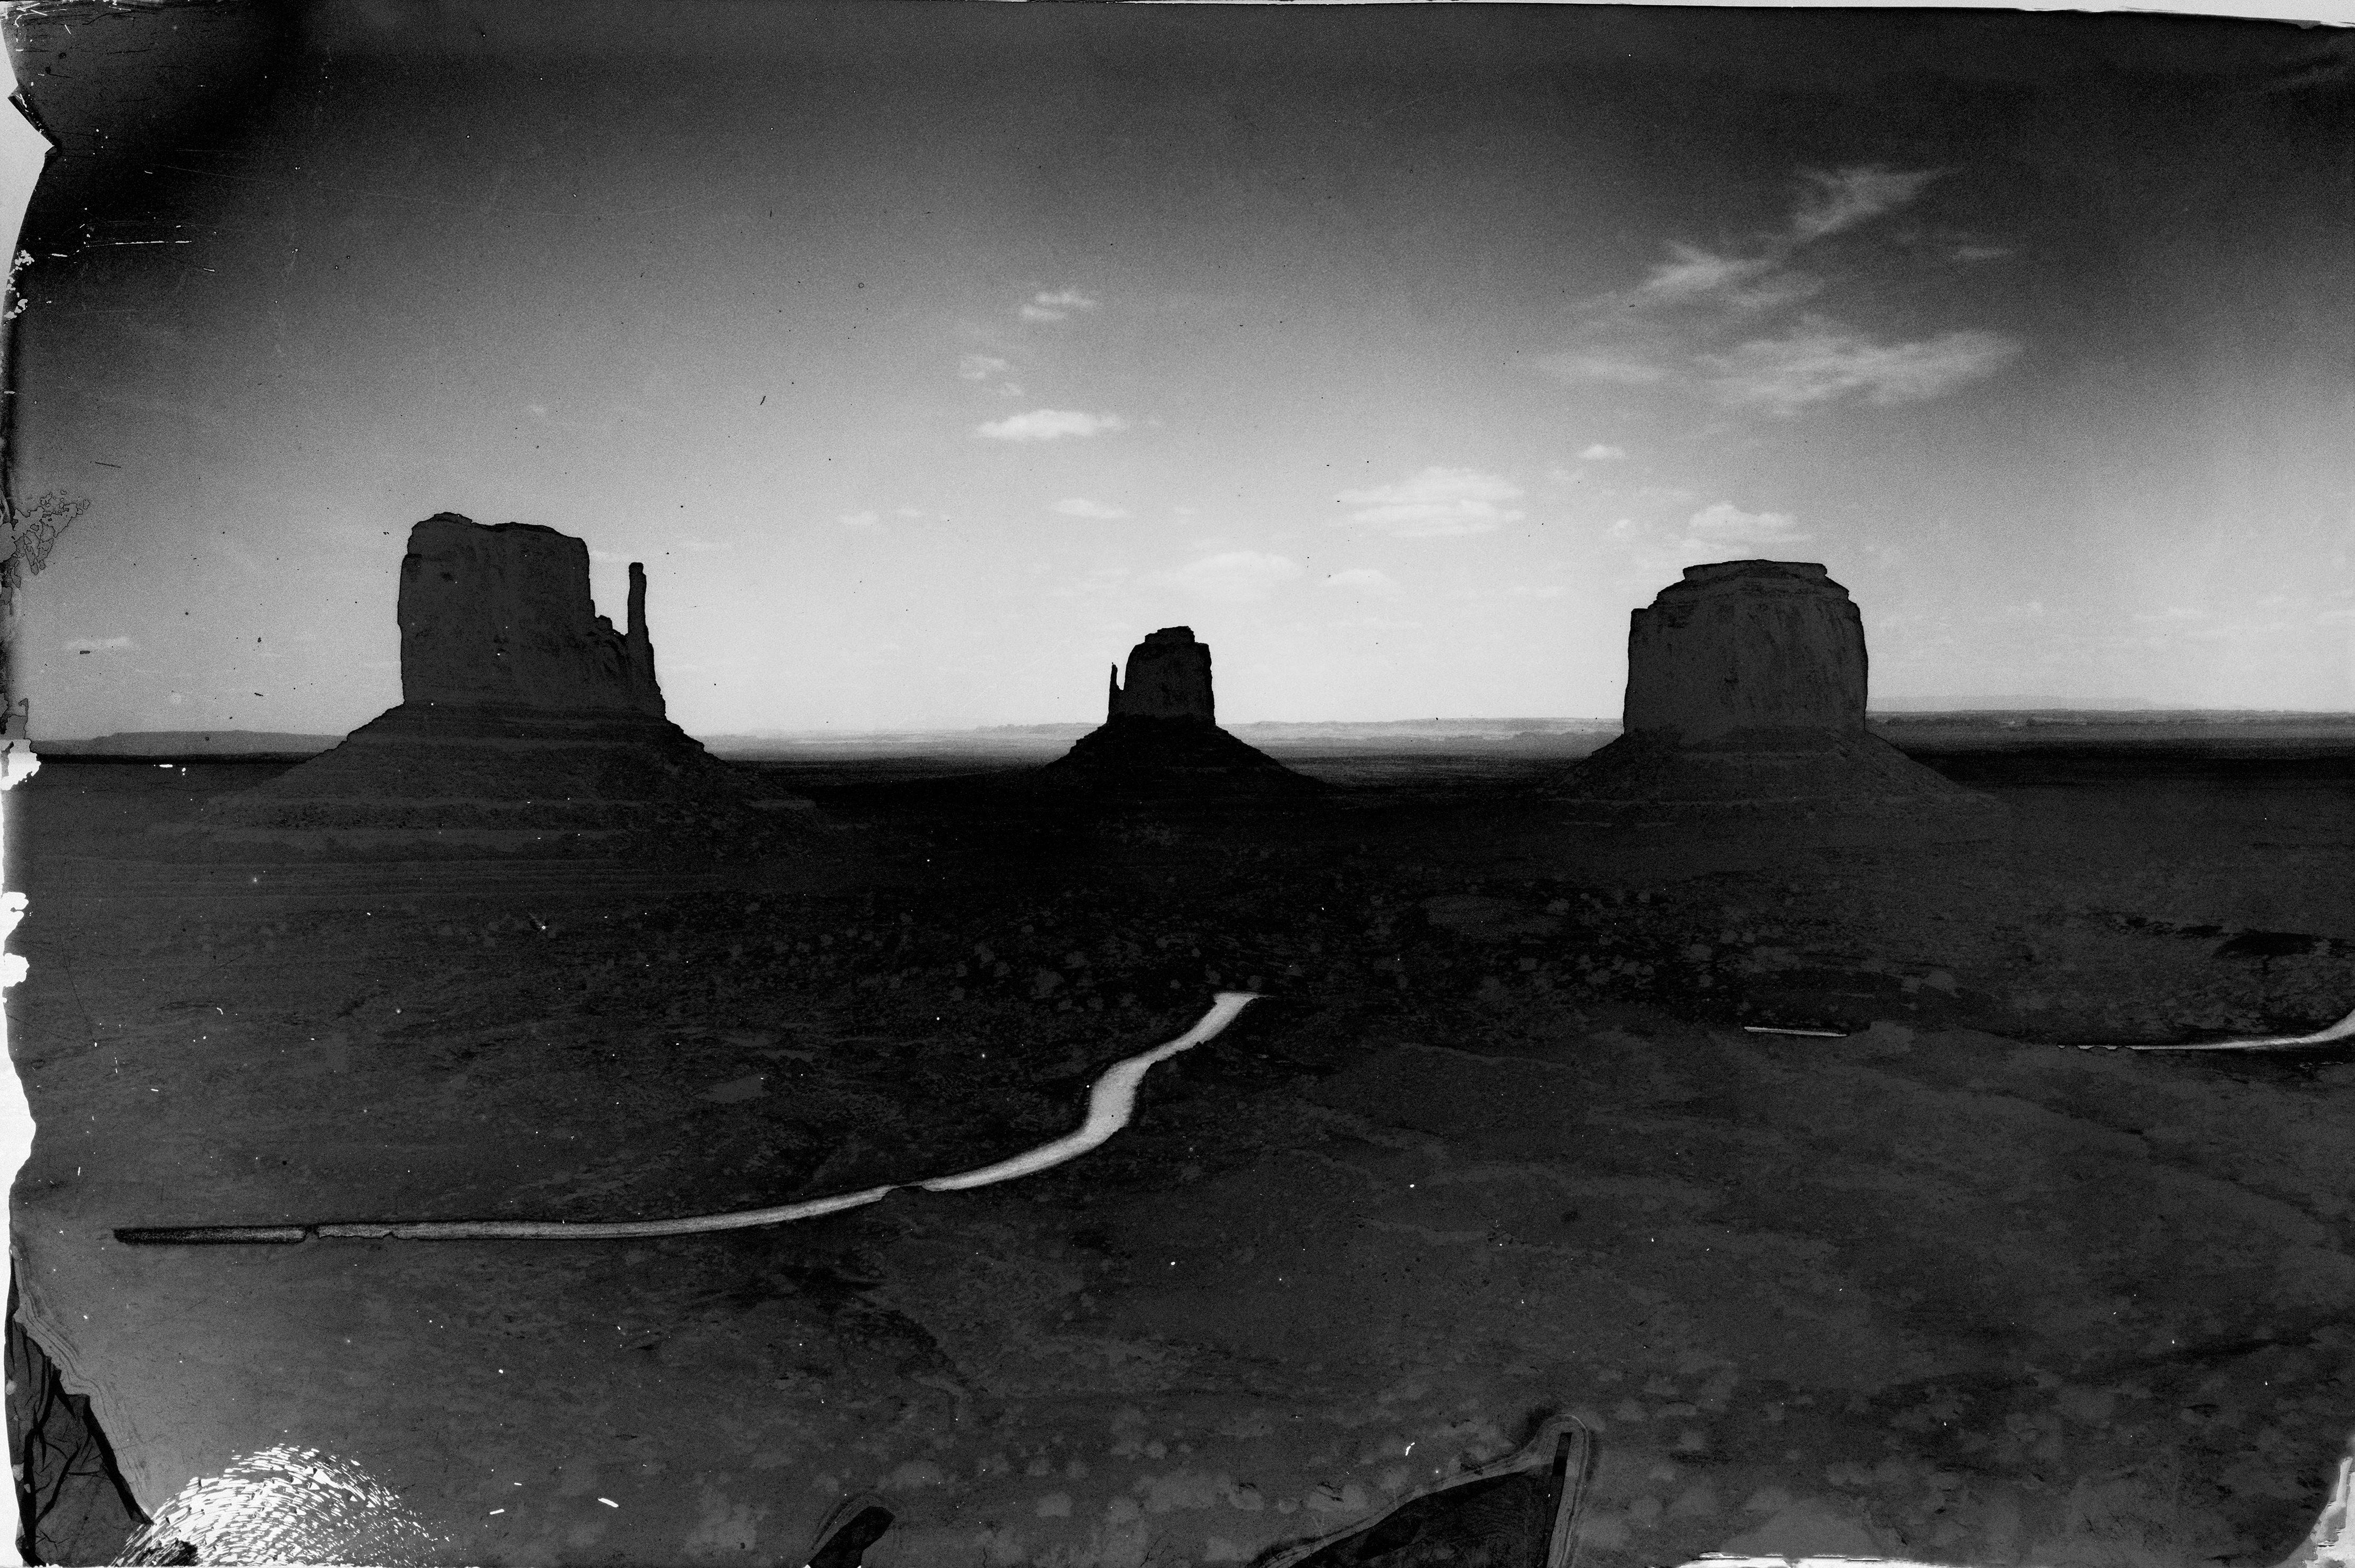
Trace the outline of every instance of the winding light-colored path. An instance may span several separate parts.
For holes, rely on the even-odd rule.
[[[2129,1048],[2138,1051],[2250,1051],[2293,1048],[2329,1043],[2343,1040],[2355,1039],[2355,1011],[2328,1029],[2302,1036],[2269,1037],[2213,1042],[2157,1045],[2134,1045]]]
[[[222,1244],[294,1243],[312,1238],[439,1240],[601,1240],[689,1234],[785,1223],[862,1207],[908,1186],[929,1191],[961,1190],[1030,1176],[1096,1149],[1130,1122],[1140,1083],[1151,1067],[1216,1036],[1258,996],[1252,992],[1220,992],[1209,1011],[1185,1034],[1110,1067],[1092,1086],[1086,1121],[1077,1131],[1007,1159],[960,1173],[780,1206],[721,1214],[643,1221],[498,1221],[336,1222],[300,1226],[218,1226],[121,1229],[117,1240],[134,1244]]]

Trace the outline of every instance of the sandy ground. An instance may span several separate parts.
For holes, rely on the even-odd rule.
[[[11,803],[32,906],[12,1034],[41,1133],[14,1200],[29,1317],[104,1424],[144,1504],[256,1448],[293,1441],[360,1463],[447,1538],[450,1563],[797,1562],[820,1515],[847,1489],[887,1493],[899,1563],[1121,1566],[1241,1561],[1512,1446],[1540,1411],[1577,1410],[1604,1435],[1582,1563],[1666,1565],[1706,1551],[1896,1552],[1960,1563],[2122,1565],[2272,1562],[2305,1531],[2355,1416],[2355,1066],[2329,1052],[2294,1061],[2136,1056],[2097,1043],[2326,1023],[2355,1005],[2355,791],[2342,776],[2198,775],[2002,784],[2013,826],[1993,841],[1580,834],[1475,767],[1442,782],[1328,762],[1336,778],[1381,784],[1305,816],[1193,819],[1023,814],[809,778],[836,825],[805,859],[675,876],[611,866],[304,866],[175,860],[143,830],[267,769],[53,763]],[[1220,1039],[1154,1071],[1132,1129],[1073,1166],[968,1195],[916,1195],[794,1227],[651,1243],[322,1243],[256,1249],[131,1249],[116,1225],[499,1216],[594,1219],[730,1210],[960,1169],[1069,1130],[1095,1072],[1186,1028],[1222,987],[1268,994]],[[1751,1035],[1745,1021],[1848,1029],[1834,1041]]]

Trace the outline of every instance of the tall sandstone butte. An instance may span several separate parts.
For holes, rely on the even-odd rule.
[[[1210,650],[1196,640],[1189,626],[1159,629],[1148,635],[1129,655],[1125,687],[1115,666],[1109,691],[1107,722],[1126,717],[1198,720],[1215,725]]]
[[[628,629],[621,633],[593,609],[586,544],[549,528],[517,523],[481,525],[447,511],[414,525],[401,565],[398,601],[403,699],[325,753],[252,789],[221,799],[198,827],[214,843],[266,842],[316,851],[388,854],[601,853],[656,847],[674,854],[696,842],[755,851],[776,836],[778,808],[807,806],[806,801],[761,797],[752,779],[714,758],[666,718],[646,621],[645,571],[631,564]]]
[[[1868,660],[1859,609],[1821,564],[1747,560],[1686,568],[1682,581],[1660,592],[1650,607],[1632,612],[1624,723],[1625,732],[1672,736],[1684,744],[1795,732],[1864,736]]]
[[[1210,650],[1187,626],[1155,630],[1130,652],[1124,685],[1118,666],[1112,672],[1105,724],[1075,742],[1070,753],[1038,771],[1034,781],[1049,788],[1175,799],[1320,795],[1326,786],[1292,770],[1216,726]]]
[[[1859,610],[1822,564],[1754,560],[1696,565],[1631,616],[1622,736],[1570,770],[1565,795],[1614,816],[1708,816],[1727,813],[1830,817],[1930,812],[1951,823],[1986,824],[1998,809],[1992,801],[1915,763],[1866,728],[1868,658]]]
[[[662,717],[665,711],[645,617],[645,579],[642,564],[629,565],[629,630],[620,634],[592,605],[588,549],[582,540],[536,524],[478,525],[447,511],[414,525],[401,566],[398,604],[403,701],[429,705],[516,705],[545,709],[620,709]]]

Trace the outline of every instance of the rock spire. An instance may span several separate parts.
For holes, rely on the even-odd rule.
[[[1105,724],[1076,742],[1070,752],[1033,775],[1041,787],[1174,800],[1316,795],[1327,786],[1293,771],[1220,728],[1215,721],[1211,654],[1188,626],[1155,630],[1130,651],[1124,683],[1120,666],[1112,670]]]
[[[1122,682],[1118,667],[1114,667],[1108,699],[1107,721],[1130,717],[1191,720],[1215,724],[1210,650],[1197,640],[1188,626],[1161,628],[1148,635],[1129,655],[1125,687]]]

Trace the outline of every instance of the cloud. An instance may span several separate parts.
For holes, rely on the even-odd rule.
[[[1110,592],[1121,587],[1131,575],[1129,569],[1114,566],[1095,569],[1085,575],[1048,590],[1049,596],[1066,599],[1093,597]]]
[[[1596,381],[1624,385],[1653,385],[1668,379],[1670,369],[1631,350],[1610,352],[1592,350],[1579,350],[1544,357],[1539,363],[1545,371],[1567,381]]]
[[[1526,515],[1499,505],[1521,497],[1522,489],[1504,478],[1470,469],[1432,466],[1400,483],[1338,493],[1337,502],[1355,507],[1346,521],[1379,528],[1401,538],[1456,537],[1489,531]]]
[[[1669,302],[1703,297],[1722,293],[1774,266],[1772,257],[1743,259],[1721,256],[1691,245],[1671,241],[1668,246],[1672,260],[1657,265],[1635,292],[1650,302]]]
[[[1580,460],[1596,462],[1624,459],[1627,454],[1625,449],[1618,446],[1598,443],[1589,446],[1578,454]]]
[[[1001,395],[1020,396],[1023,389],[1008,378],[1013,367],[1005,359],[975,353],[964,355],[959,359],[958,373],[960,379],[977,383],[996,382],[991,389]]]
[[[1055,503],[1052,509],[1058,513],[1071,517],[1108,520],[1126,517],[1130,515],[1125,509],[1104,505],[1082,497],[1067,497]]]
[[[1852,243],[1810,249],[1912,203],[1944,172],[1862,165],[1830,171],[1801,169],[1801,189],[1785,224],[1733,249],[1711,249],[1673,240],[1638,283],[1585,301],[1571,347],[1537,360],[1543,371],[1566,381],[1668,387],[1734,407],[1785,415],[1850,396],[1883,407],[1929,400],[1994,373],[2019,353],[2019,340],[1994,331],[1951,330],[1905,341],[1881,343],[1821,315],[1778,319],[1785,311],[1824,293],[1859,271]],[[1991,260],[2009,252],[1958,234],[1937,248],[1942,261]],[[1799,260],[1828,255],[1831,266],[1810,260],[1810,271]]]
[[[1803,243],[1838,233],[1913,201],[1943,170],[1897,171],[1875,165],[1855,166],[1832,172],[1801,171],[1809,187],[1804,192],[1790,223],[1794,239]]]
[[[1128,421],[1116,414],[1097,414],[1082,411],[1041,409],[978,425],[975,433],[990,439],[1022,442],[1052,440],[1067,436],[1083,437],[1126,429]]]
[[[1687,524],[1690,535],[1684,545],[1687,549],[1712,549],[1732,547],[1770,548],[1807,539],[1813,536],[1798,528],[1797,520],[1788,514],[1770,512],[1746,513],[1729,503],[1718,502],[1693,514]]]
[[[620,553],[592,548],[588,551],[592,561],[611,563],[617,563],[627,560],[625,556]]]
[[[1735,407],[1758,407],[1781,415],[1857,392],[1870,404],[1887,406],[1926,400],[1992,374],[2019,355],[2022,345],[2004,334],[1982,331],[1951,331],[1917,342],[1882,344],[1821,320],[1810,322],[1785,336],[1745,342],[1727,353],[1698,357],[1712,396]]]
[[[1388,574],[1377,569],[1359,568],[1346,570],[1328,576],[1320,584],[1322,588],[1347,591],[1371,597],[1395,597],[1403,593],[1404,588]]]
[[[1042,322],[1065,320],[1075,312],[1088,312],[1099,308],[1099,302],[1075,290],[1068,289],[1051,293],[1040,292],[1019,308],[1019,314],[1024,320]]]
[[[1821,289],[1821,279],[1785,268],[1777,251],[1753,257],[1723,256],[1686,244],[1670,241],[1671,261],[1657,265],[1632,293],[1626,303],[1637,310],[1689,306],[1749,312],[1769,309],[1806,297]]]
[[[879,522],[879,515],[873,509],[841,515],[838,520],[842,526],[858,528],[875,528]]]
[[[126,635],[98,639],[77,639],[62,645],[67,651],[81,654],[95,652],[128,649],[137,645],[133,639]]]
[[[1216,602],[1239,603],[1261,601],[1275,590],[1305,575],[1305,568],[1288,558],[1245,550],[1220,552],[1176,569],[1155,574],[1147,581]]]

